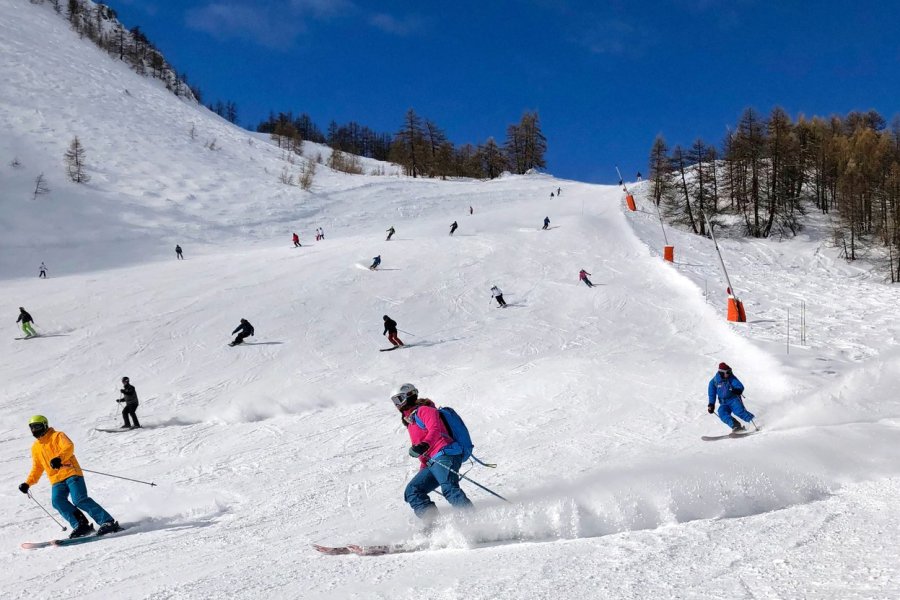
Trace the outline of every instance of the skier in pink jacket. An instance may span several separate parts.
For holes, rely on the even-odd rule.
[[[441,493],[454,508],[469,508],[473,505],[460,487],[458,473],[462,465],[463,449],[449,434],[434,403],[426,398],[419,398],[416,386],[406,383],[391,398],[401,415],[412,444],[408,454],[420,460],[420,470],[410,481],[405,490],[405,499],[419,518],[429,522],[438,516],[437,509],[428,494],[440,487]]]

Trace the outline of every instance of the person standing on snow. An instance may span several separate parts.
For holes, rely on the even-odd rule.
[[[561,194],[561,188],[558,187],[557,192],[557,196],[560,196]]]
[[[472,206],[470,204],[469,210],[469,214],[472,215],[474,211]]]
[[[452,236],[458,227],[458,225],[456,221],[454,221],[451,225],[449,234]]]
[[[395,231],[394,227],[392,225],[387,231],[386,229],[387,234],[386,241],[390,241],[391,237],[394,235]]]
[[[116,401],[120,403],[125,403],[122,413],[124,421],[123,429],[128,428],[126,429],[142,428],[136,415],[136,410],[139,405],[138,399],[135,388],[131,385],[128,377],[122,377],[123,388],[120,390],[123,397]],[[133,426],[129,419],[129,415],[133,421]]]
[[[102,535],[122,530],[110,514],[88,495],[82,471],[74,454],[74,445],[66,435],[49,427],[47,418],[41,415],[35,415],[29,419],[29,428],[36,439],[31,448],[32,468],[25,482],[18,486],[19,491],[25,494],[39,481],[42,474],[46,471],[52,487],[51,496],[53,506],[73,528],[70,538],[83,537],[93,532],[94,528],[81,511],[86,512],[99,526],[95,535]]]
[[[46,278],[47,276],[47,270],[45,265],[43,261],[39,268],[39,278]]]
[[[242,344],[245,338],[249,336],[254,336],[255,332],[253,326],[247,320],[242,318],[239,325],[233,330],[232,334],[240,332],[234,340],[228,345],[233,346]]]
[[[496,298],[498,303],[498,307],[506,307],[507,305],[503,297],[503,293],[497,285],[491,287],[492,297]]]
[[[587,277],[591,275],[591,274],[582,269],[579,273],[579,280],[583,281],[588,287],[593,287],[593,285],[589,278]]]
[[[37,335],[32,326],[33,322],[33,318],[23,307],[19,307],[20,313],[16,322],[21,324],[22,330],[26,338]]]
[[[409,455],[420,460],[420,470],[407,484],[404,494],[405,499],[417,517],[427,522],[433,521],[438,515],[437,507],[429,497],[429,493],[439,488],[446,499],[454,508],[463,509],[471,508],[472,504],[460,486],[458,474],[462,464],[463,449],[450,435],[434,403],[426,398],[419,399],[416,386],[406,383],[391,398],[396,408],[400,412],[412,444],[409,450]]]
[[[549,228],[550,220],[548,216],[544,218],[542,230],[546,230]]]
[[[708,413],[712,414],[715,410],[716,398],[719,402],[719,407],[717,413],[722,422],[732,428],[732,432],[737,432],[745,429],[744,425],[739,422],[735,416],[747,422],[753,422],[755,416],[745,408],[741,397],[744,391],[744,385],[734,376],[731,367],[722,361],[718,366],[718,371],[708,384]]]
[[[380,255],[379,255],[375,257],[374,256],[372,265],[368,268],[371,270],[376,270],[377,268],[381,263],[381,259]]]
[[[394,347],[404,346],[404,343],[398,338],[397,323],[387,315],[383,315],[384,325],[384,330],[383,335],[388,334],[388,339]]]
[[[294,247],[301,247],[299,236],[295,231],[292,235],[292,240]]]
[[[180,245],[176,245],[175,249],[176,253],[176,257],[179,261],[184,259]]]

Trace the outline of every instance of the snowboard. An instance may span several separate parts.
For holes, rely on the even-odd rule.
[[[42,542],[25,542],[21,544],[21,548],[29,550],[51,547],[57,547],[78,545],[95,541],[105,538],[112,537],[124,530],[122,527],[118,532],[109,533],[101,536],[96,535],[90,535],[78,538],[71,539],[69,538],[53,540]]]
[[[391,554],[408,553],[422,550],[424,546],[409,544],[397,544],[364,546],[349,544],[345,546],[331,547],[313,544],[313,548],[321,553],[328,555],[345,555],[354,554],[360,556],[381,556]]]
[[[758,430],[746,430],[738,432],[734,432],[722,435],[716,436],[701,436],[702,441],[715,441],[732,438],[740,438],[749,436],[759,432],[761,430],[757,429]]]

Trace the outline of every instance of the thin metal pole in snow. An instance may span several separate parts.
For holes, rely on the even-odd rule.
[[[732,285],[719,248],[717,242],[713,229],[707,215],[704,213],[704,218],[707,224],[707,227],[709,232],[718,256],[720,265],[726,280],[726,281],[730,295],[734,297],[737,301],[738,297]]]
[[[790,310],[788,306],[787,311],[787,321],[786,338],[787,354],[791,353],[790,352]]]
[[[652,202],[656,207],[664,239],[665,246],[669,245],[662,217],[661,216],[661,212],[659,206],[656,202]]]

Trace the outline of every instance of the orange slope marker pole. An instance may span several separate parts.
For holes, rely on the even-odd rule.
[[[746,316],[742,302],[735,294],[728,274],[710,222],[707,216],[704,213],[704,218],[707,224],[708,230],[718,255],[720,265],[727,283],[728,305],[727,317],[729,321],[736,322],[746,322]]]

